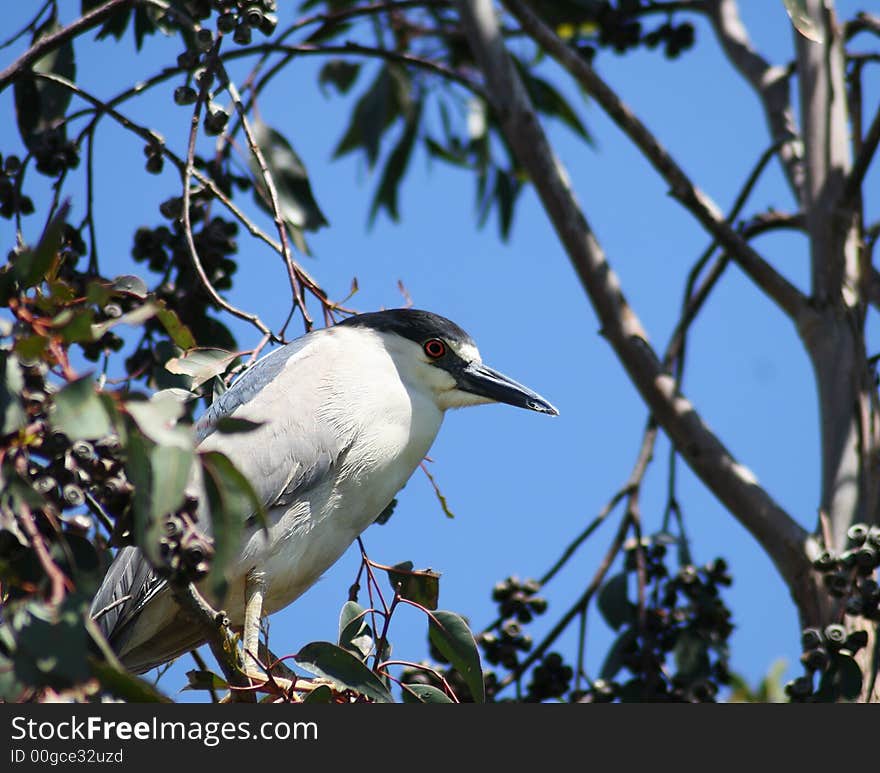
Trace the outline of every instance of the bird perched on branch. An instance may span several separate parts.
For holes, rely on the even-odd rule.
[[[535,392],[483,364],[474,340],[454,322],[427,311],[397,309],[351,316],[333,327],[313,331],[263,357],[212,404],[194,427],[200,450],[222,450],[248,479],[267,510],[267,530],[248,513],[240,551],[227,570],[228,592],[224,599],[209,599],[226,610],[232,626],[243,626],[245,651],[256,653],[260,618],[286,607],[308,589],[382,513],[425,457],[448,409],[497,402],[556,416],[557,410]],[[204,633],[178,605],[166,581],[160,579],[138,547],[125,547],[118,553],[93,601],[91,613],[125,666],[136,672],[146,671],[204,643]],[[250,432],[231,434],[214,432],[222,417],[244,418],[259,425]]]

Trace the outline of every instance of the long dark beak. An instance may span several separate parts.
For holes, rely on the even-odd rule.
[[[560,414],[556,408],[534,391],[499,372],[481,363],[470,362],[456,374],[458,389],[496,401],[554,416]]]

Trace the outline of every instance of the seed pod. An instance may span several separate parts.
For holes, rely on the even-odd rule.
[[[174,91],[173,99],[176,104],[182,106],[193,104],[197,101],[198,95],[195,89],[187,85],[183,85],[176,88]]]
[[[817,628],[811,627],[803,630],[801,636],[801,645],[803,650],[806,651],[820,647],[822,643],[822,632]]]
[[[277,25],[278,20],[276,15],[273,13],[265,13],[259,27],[259,31],[266,36],[270,36],[274,31]]]
[[[856,553],[856,566],[867,574],[871,573],[878,563],[878,551],[871,547],[867,546],[862,546]]]
[[[220,15],[217,20],[217,29],[221,32],[225,34],[233,31],[237,23],[237,17],[235,13],[228,12]]]
[[[821,671],[827,668],[829,661],[829,657],[827,651],[823,648],[816,648],[804,652],[801,656],[801,662],[809,671]]]
[[[869,530],[867,525],[860,523],[852,524],[847,531],[847,536],[851,545],[857,547],[863,544],[867,538]]]
[[[182,69],[187,70],[191,70],[197,66],[199,61],[199,53],[194,50],[187,49],[177,57],[177,65]]]
[[[202,28],[197,31],[195,40],[197,48],[201,51],[204,52],[208,51],[212,47],[214,38],[212,31],[206,28]]]
[[[56,489],[57,483],[55,479],[48,475],[35,479],[33,486],[34,489],[37,493],[45,495]]]
[[[785,688],[785,692],[793,699],[798,700],[802,700],[811,695],[813,690],[811,677],[801,676],[788,683]]]
[[[74,456],[81,461],[93,461],[96,457],[93,445],[87,441],[83,440],[78,440],[73,443],[71,450]]]
[[[830,624],[824,628],[824,637],[829,646],[833,648],[838,648],[844,644],[847,638],[846,630],[843,625],[837,624]]]
[[[245,22],[241,22],[235,29],[233,36],[233,40],[240,45],[249,45],[252,38],[252,34],[251,27]]]
[[[85,499],[84,492],[78,485],[72,484],[66,484],[62,490],[62,497],[66,505],[73,507],[84,505]]]
[[[867,631],[861,630],[851,632],[845,641],[845,648],[849,650],[854,654],[867,645],[869,639]]]
[[[830,550],[823,550],[813,562],[813,567],[820,571],[827,571],[835,568],[837,564],[837,558]]]
[[[264,16],[263,12],[260,7],[256,5],[249,7],[245,15],[245,22],[252,28],[259,28],[263,22]]]

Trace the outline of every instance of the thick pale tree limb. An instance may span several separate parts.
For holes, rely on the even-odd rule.
[[[687,400],[677,392],[673,377],[664,371],[635,312],[626,301],[618,281],[577,202],[560,162],[555,158],[522,83],[505,48],[491,0],[459,0],[463,26],[478,63],[484,73],[494,109],[511,148],[533,182],[544,207],[600,319],[602,330],[650,409],[697,475],[759,542],[794,592],[802,591],[811,568],[804,549],[808,534],[759,484],[751,472],[736,461]],[[802,609],[808,604],[805,597],[798,602]]]
[[[799,327],[811,313],[804,295],[761,256],[727,221],[715,203],[689,179],[680,166],[647,128],[595,71],[586,60],[567,44],[523,3],[518,0],[504,0],[504,4],[520,23],[523,29],[552,57],[567,70],[640,150],[645,157],[669,184],[672,194],[684,205],[731,256],[735,262]]]
[[[779,155],[787,180],[797,202],[802,201],[805,178],[803,159],[803,145],[799,136],[790,97],[789,77],[785,67],[772,65],[755,50],[740,17],[736,0],[706,0],[704,6],[719,41],[728,59],[757,94],[761,102],[773,142],[780,142]]]
[[[806,7],[816,29],[821,30],[821,41],[810,40],[794,30],[807,177],[804,202],[805,223],[810,243],[813,304],[819,316],[818,323],[801,331],[813,365],[818,389],[822,452],[822,483],[820,509],[828,517],[834,550],[844,550],[848,525],[868,517],[866,495],[872,474],[866,467],[869,455],[860,426],[858,405],[863,402],[865,379],[863,349],[863,302],[855,208],[841,209],[852,163],[851,159],[842,31],[836,20],[832,4],[824,0],[806,0]]]

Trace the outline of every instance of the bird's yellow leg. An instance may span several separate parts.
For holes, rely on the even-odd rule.
[[[255,567],[246,574],[245,599],[245,616],[243,632],[244,662],[245,672],[263,681],[265,677],[257,659],[259,643],[260,623],[262,615],[264,594],[266,585],[264,572]]]

